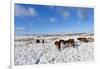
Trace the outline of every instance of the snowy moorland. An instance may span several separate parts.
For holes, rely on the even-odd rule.
[[[94,44],[93,40],[92,42],[86,42],[88,43],[78,41],[77,38],[80,37],[84,36],[87,37],[93,37],[93,35],[73,35],[69,36],[39,36],[41,37],[37,36],[15,36],[14,49],[14,60],[15,65],[23,65],[38,64],[46,64],[50,63],[48,64],[63,63],[73,62],[88,61],[93,61],[94,59]],[[74,39],[76,44],[75,48],[73,47],[69,47],[63,46],[62,45],[61,50],[58,50],[55,45],[54,42],[57,40],[62,39],[66,40],[68,39],[72,39],[72,38]],[[37,39],[44,39],[44,43],[36,43],[35,39],[36,40]]]

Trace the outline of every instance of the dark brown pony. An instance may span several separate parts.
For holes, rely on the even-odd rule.
[[[38,39],[36,39],[36,43],[40,43],[40,40]]]
[[[87,38],[78,38],[76,39],[82,42],[88,42]]]
[[[55,44],[59,51],[61,48],[61,43],[59,41],[55,41]]]
[[[67,47],[75,47],[75,46],[74,42],[75,43],[74,39],[71,39],[67,40],[63,40],[55,41],[54,43],[59,50],[61,50],[61,44],[64,43],[62,44],[67,45]]]
[[[75,47],[75,43],[74,39],[68,39],[66,42],[68,47]]]

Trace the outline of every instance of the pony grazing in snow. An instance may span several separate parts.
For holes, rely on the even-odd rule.
[[[44,39],[36,39],[36,43],[44,43]]]
[[[75,43],[74,39],[69,39],[65,42],[67,43],[67,47],[75,47]]]
[[[76,39],[82,42],[88,42],[87,38],[78,38]]]
[[[59,40],[60,44],[66,45],[66,40]]]
[[[61,50],[61,44],[66,45],[66,47],[75,47],[75,46],[74,42],[75,43],[74,39],[70,39],[68,40],[63,40],[55,41],[54,43],[58,49],[59,50]]]
[[[40,43],[40,40],[38,39],[36,39],[36,43]]]
[[[59,41],[55,41],[56,48],[58,48],[58,50],[61,50],[61,43]]]
[[[42,43],[44,43],[44,39],[42,39]]]

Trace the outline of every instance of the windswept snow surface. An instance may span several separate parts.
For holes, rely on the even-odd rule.
[[[94,59],[94,42],[83,43],[76,40],[78,36],[70,36],[62,37],[58,36],[60,37],[57,36],[58,39],[65,39],[74,38],[76,42],[76,47],[74,48],[63,47],[62,46],[61,51],[57,50],[57,49],[54,44],[54,40],[52,39],[55,37],[50,36],[52,37],[40,37],[40,39],[44,38],[45,39],[45,43],[44,44],[42,43],[35,43],[35,41],[34,40],[38,38],[35,36],[15,36],[15,40],[14,51],[15,54],[14,55],[15,62],[14,60],[15,65],[23,65],[38,64],[45,64],[50,63],[48,64],[61,63],[75,62],[84,61],[93,61]],[[32,39],[30,44],[30,41],[17,41],[20,39],[26,39],[28,38],[33,38],[33,41]]]

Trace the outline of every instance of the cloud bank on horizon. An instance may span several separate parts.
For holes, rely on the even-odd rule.
[[[94,9],[92,8],[75,7],[59,6],[42,5],[25,4],[15,4],[14,10],[15,26],[15,34],[18,35],[23,35],[40,34],[47,34],[64,33],[85,32],[93,32],[94,30]]]

